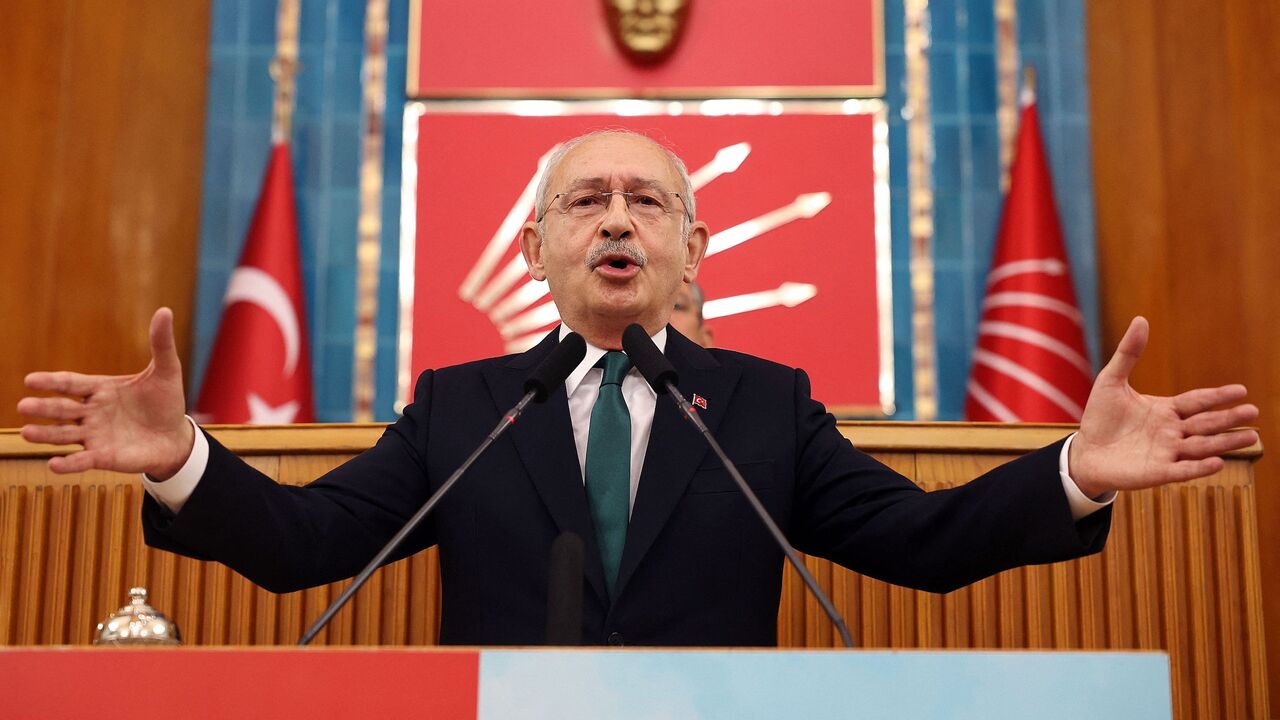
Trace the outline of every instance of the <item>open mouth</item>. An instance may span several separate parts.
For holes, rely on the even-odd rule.
[[[636,275],[646,263],[646,256],[640,248],[627,243],[614,240],[606,240],[597,246],[589,253],[586,264],[590,270],[607,278],[621,281],[628,280]]]
[[[641,264],[626,254],[610,253],[598,258],[593,269],[608,277],[622,279],[630,278],[640,271]]]

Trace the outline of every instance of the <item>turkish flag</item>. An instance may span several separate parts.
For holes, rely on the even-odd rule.
[[[1010,188],[1006,199],[993,261],[987,283],[966,400],[965,417],[974,421],[1025,422],[1079,422],[1094,376],[1085,345],[1083,318],[1078,308],[1056,206],[1036,108],[1032,100],[1022,110]]]
[[[314,421],[311,376],[304,308],[298,232],[289,145],[279,142],[273,148],[242,255],[228,283],[220,325],[196,407],[196,417],[202,422],[224,423],[277,424]]]

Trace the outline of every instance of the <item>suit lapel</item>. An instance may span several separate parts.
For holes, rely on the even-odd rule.
[[[696,469],[709,448],[699,432],[681,413],[671,398],[659,396],[649,441],[619,571],[617,594],[624,592],[627,582],[650,548],[683,495]],[[730,397],[739,378],[739,371],[735,368],[721,366],[713,356],[669,327],[665,354],[680,375],[679,390],[689,400],[696,393],[709,399],[708,408],[697,412],[714,434],[730,403]]]
[[[583,538],[586,576],[595,592],[607,607],[608,596],[579,464],[564,386],[560,385],[543,404],[530,404],[508,433],[532,482],[560,532],[572,532]],[[524,394],[523,384],[530,371],[548,355],[558,342],[558,328],[530,351],[514,357],[506,364],[491,364],[484,366],[483,373],[496,405],[501,413],[515,404]]]

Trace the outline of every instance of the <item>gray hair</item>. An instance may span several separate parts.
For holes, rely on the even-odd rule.
[[[539,233],[545,237],[545,215],[550,199],[549,179],[567,155],[574,149],[586,141],[599,137],[612,135],[637,137],[646,140],[662,150],[677,172],[681,185],[680,197],[687,209],[687,213],[684,217],[682,235],[686,237],[696,216],[695,200],[690,176],[684,161],[670,149],[643,133],[622,129],[605,129],[590,132],[571,139],[561,144],[550,156],[537,185],[535,196],[535,214]]]

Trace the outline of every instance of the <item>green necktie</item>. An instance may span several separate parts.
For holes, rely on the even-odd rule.
[[[596,366],[604,368],[599,394],[592,411],[586,458],[586,488],[592,512],[608,590],[613,595],[627,530],[630,492],[630,417],[622,393],[621,383],[632,365],[630,359],[620,351],[609,351]]]

